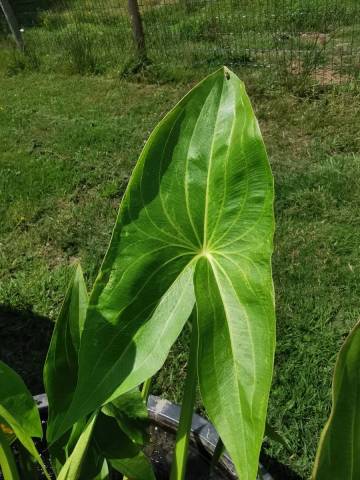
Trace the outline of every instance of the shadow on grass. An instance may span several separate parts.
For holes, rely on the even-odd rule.
[[[38,315],[31,311],[27,310],[17,310],[8,305],[0,305],[0,359],[16,371],[22,378],[33,395],[44,392],[42,371],[52,332],[53,324],[48,318]]]

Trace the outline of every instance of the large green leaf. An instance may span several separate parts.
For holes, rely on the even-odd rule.
[[[272,239],[274,227],[273,208],[273,180],[260,131],[242,82],[224,67],[208,77],[191,91],[157,126],[144,147],[122,202],[110,245],[91,296],[79,354],[79,378],[74,398],[69,410],[54,428],[53,438],[57,438],[78,419],[153,375],[162,365],[170,348],[191,313],[194,303],[194,271],[200,337],[199,380],[205,405],[235,463],[241,479],[255,479],[259,451],[264,430],[266,408],[272,373],[274,346],[274,306],[271,266]]]
[[[4,363],[0,360],[0,416],[13,431],[19,441],[36,460],[41,466],[47,478],[50,478],[39,454],[31,437],[42,437],[42,428],[40,418],[36,404],[30,393],[22,380],[18,374]]]
[[[55,325],[45,363],[44,368],[44,382],[49,404],[48,432],[47,435],[51,434],[53,423],[58,414],[66,411],[70,404],[76,387],[78,370],[78,354],[81,334],[85,318],[88,301],[88,296],[82,271],[80,265],[77,265],[68,289],[57,321]]]
[[[312,479],[317,480],[358,480],[360,476],[360,323],[359,321],[347,338],[339,353],[335,368],[333,382],[333,401],[331,413],[322,433],[319,444]]]

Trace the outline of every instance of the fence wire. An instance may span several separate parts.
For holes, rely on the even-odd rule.
[[[281,69],[291,75],[309,74],[314,80],[325,83],[335,83],[357,80],[360,74],[360,2],[356,0],[137,0],[144,30],[147,55],[153,63],[171,63],[190,67],[203,66],[212,67],[219,64],[238,65],[251,68]],[[21,28],[28,50],[36,51],[36,57],[50,68],[68,61],[79,70],[100,71],[121,66],[133,58],[136,52],[128,9],[126,0],[13,0],[12,6]],[[0,26],[4,38],[7,31],[3,21]]]

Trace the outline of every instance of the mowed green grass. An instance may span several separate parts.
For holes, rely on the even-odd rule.
[[[59,309],[73,262],[81,260],[90,289],[110,237],[118,206],[133,167],[147,137],[158,121],[188,89],[189,85],[129,83],[112,78],[26,74],[0,79],[0,303],[20,309],[31,309],[54,320]],[[277,303],[277,351],[275,372],[269,410],[269,419],[287,439],[291,447],[291,453],[272,443],[267,447],[270,453],[289,465],[305,478],[309,476],[319,434],[329,412],[331,377],[336,354],[346,334],[359,317],[360,281],[359,251],[360,239],[360,174],[359,99],[354,93],[330,92],[304,99],[283,91],[264,90],[260,79],[253,76],[247,79],[247,84],[264,136],[275,177],[277,225],[273,263]],[[153,386],[153,392],[179,401],[186,368],[186,351],[187,335],[186,331],[174,348],[164,368],[158,375]]]
[[[347,80],[359,77],[360,26],[358,1],[318,0],[269,0],[265,2],[261,0],[211,0],[204,1],[194,0],[186,2],[181,0],[146,0],[139,3],[144,29],[148,57],[154,64],[165,63],[190,68],[204,66],[212,68],[220,64],[254,67],[263,66],[282,69],[285,73],[292,71],[298,75],[306,75],[318,69],[326,71],[327,77],[341,75]],[[0,51],[0,63],[6,63],[9,72],[16,73],[25,69],[40,70],[44,72],[100,74],[129,71],[136,63],[131,23],[126,4],[117,0],[107,0],[100,5],[94,4],[90,9],[87,0],[75,0],[68,2],[67,7],[51,3],[41,11],[35,8],[35,0],[30,0],[26,11],[17,10],[20,25],[24,30],[23,34],[27,55],[9,54],[6,59]]]

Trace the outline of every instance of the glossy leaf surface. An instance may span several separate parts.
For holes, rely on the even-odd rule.
[[[128,478],[134,480],[156,480],[150,465],[146,457],[143,452],[139,451],[139,453],[135,456],[130,458],[118,459],[114,459],[110,461],[111,467],[124,475]]]
[[[115,418],[123,432],[134,442],[140,445],[144,445],[148,439],[147,428],[149,424],[148,418],[148,414],[145,402],[141,395],[141,392],[136,388],[119,397],[103,407],[102,412]]]
[[[78,419],[149,378],[162,366],[170,348],[190,315],[195,301],[194,281],[199,325],[199,378],[201,391],[206,408],[233,459],[240,478],[253,480],[256,476],[258,457],[264,430],[267,402],[271,379],[275,339],[273,289],[271,275],[272,240],[274,227],[273,208],[273,180],[260,131],[242,82],[228,69],[220,69],[195,87],[157,126],[147,142],[136,166],[123,199],[111,242],[91,296],[80,349],[79,379],[75,395],[69,411],[54,429],[54,437],[59,436]]]
[[[49,404],[48,435],[51,435],[54,420],[58,414],[66,410],[70,404],[76,387],[78,370],[78,354],[81,334],[85,318],[88,301],[88,296],[82,271],[80,265],[77,265],[68,289],[57,321],[54,328],[44,368],[44,382]]]
[[[20,376],[3,362],[0,360],[0,416],[12,430],[20,442],[41,466],[48,479],[48,474],[40,456],[31,437],[42,437],[42,427],[37,407],[34,400]]]
[[[42,430],[40,418],[37,407],[33,398],[20,376],[12,369],[0,360],[0,406],[7,411],[9,415],[17,421],[21,423],[23,432],[30,437],[42,437]],[[0,413],[0,417],[4,418],[9,426],[14,430],[14,428],[6,417]]]
[[[84,461],[87,452],[90,445],[93,431],[97,416],[93,415],[90,419],[88,423],[80,436],[78,441],[76,444],[74,449],[71,454],[66,461],[59,474],[56,480],[78,480],[80,477]]]
[[[155,480],[151,465],[146,457],[142,452],[139,446],[134,443],[124,432],[120,427],[115,418],[109,416],[101,413],[96,424],[94,432],[94,442],[101,454],[106,458],[113,468],[132,479],[137,480]]]
[[[350,333],[339,353],[334,372],[332,396],[333,400],[331,413],[328,421],[323,430],[319,444],[312,479],[317,480],[358,480],[360,476],[360,321]]]

